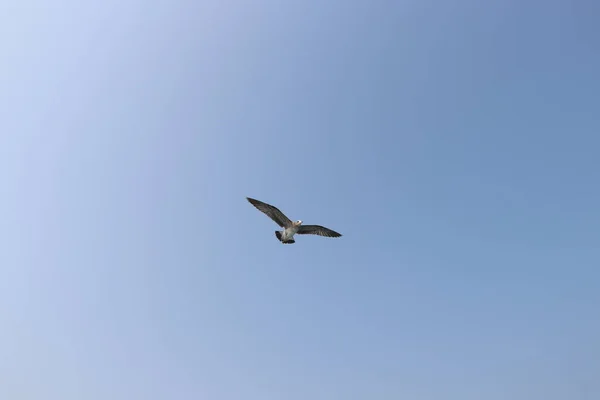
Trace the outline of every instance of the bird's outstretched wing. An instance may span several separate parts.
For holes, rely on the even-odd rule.
[[[296,234],[312,234],[327,237],[339,237],[343,235],[330,229],[317,225],[301,225],[298,230]]]
[[[264,213],[268,216],[282,228],[287,228],[293,225],[291,220],[286,216],[277,208],[273,206],[263,202],[247,197],[248,201],[259,210]]]

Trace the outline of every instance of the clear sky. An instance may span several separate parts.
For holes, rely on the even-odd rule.
[[[5,1],[0,7],[0,306],[0,399],[62,400],[148,399],[267,400],[395,399],[428,400],[595,400],[600,398],[600,11],[598,1],[351,1],[40,1]],[[276,225],[246,201],[246,195],[273,204],[294,219],[325,225],[345,235],[340,239],[300,236],[294,245],[281,245],[274,236]]]

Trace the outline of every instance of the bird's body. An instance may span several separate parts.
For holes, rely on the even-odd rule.
[[[290,227],[288,228],[287,228],[282,231],[277,231],[281,236],[280,242],[284,243],[288,243],[290,241],[296,242],[293,239],[294,235],[298,232],[298,228],[296,227]],[[278,236],[277,233],[276,236]]]
[[[260,211],[264,213],[280,226],[284,229],[280,231],[275,231],[275,235],[282,244],[291,244],[295,243],[294,235],[298,234],[313,234],[328,237],[340,237],[342,235],[332,230],[319,225],[302,225],[302,221],[298,220],[293,222],[277,208],[266,203],[247,197],[247,200]]]

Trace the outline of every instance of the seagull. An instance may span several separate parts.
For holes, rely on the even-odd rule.
[[[281,231],[275,231],[275,234],[278,240],[283,244],[292,244],[296,242],[293,238],[295,234],[312,234],[327,237],[338,237],[342,236],[341,234],[332,230],[319,225],[302,225],[302,221],[300,220],[293,222],[277,208],[273,206],[252,198],[247,197],[247,200],[260,211],[268,216],[281,227],[285,229]]]

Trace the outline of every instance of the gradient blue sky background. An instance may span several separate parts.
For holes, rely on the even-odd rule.
[[[339,1],[23,1],[4,2],[0,7],[0,163],[2,226],[0,233],[0,399],[103,400],[107,399],[314,400],[336,399],[577,400],[600,398],[600,5],[595,1]],[[345,234],[340,240],[301,236],[293,246],[282,246],[273,235],[276,225],[246,202],[245,195],[276,205],[292,218],[325,225]]]

